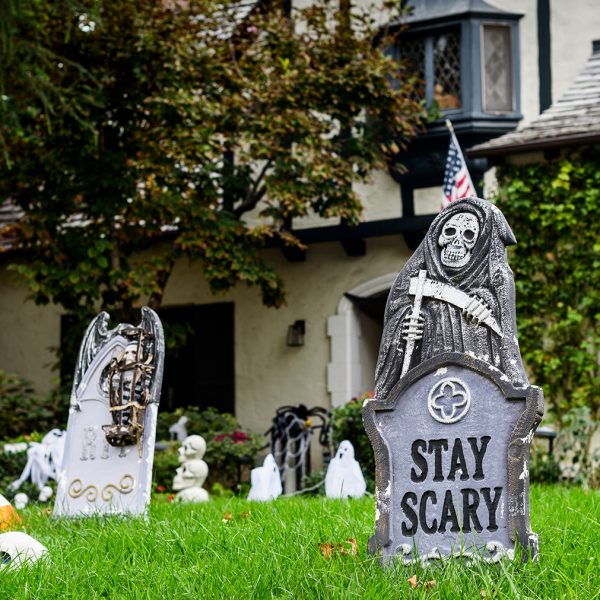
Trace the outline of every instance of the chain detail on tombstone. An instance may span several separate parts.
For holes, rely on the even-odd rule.
[[[157,416],[164,360],[164,337],[160,319],[150,308],[143,307],[140,325],[120,324],[112,330],[107,329],[109,315],[103,311],[90,324],[84,336],[77,361],[70,407],[63,463],[58,480],[58,488],[54,512],[55,516],[122,513],[143,515],[149,503]]]
[[[512,558],[517,544],[523,548],[523,557],[537,557],[537,537],[530,529],[528,463],[531,439],[543,413],[543,390],[528,383],[517,343],[513,277],[506,258],[506,246],[517,243],[501,211],[484,200],[470,198],[451,204],[436,217],[421,245],[401,270],[389,294],[375,382],[375,398],[365,402],[364,423],[376,456],[376,529],[368,548],[386,563],[396,557],[406,563],[419,560],[423,565],[432,560],[452,556],[496,562],[504,557]]]

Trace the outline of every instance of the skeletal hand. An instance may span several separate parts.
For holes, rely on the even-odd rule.
[[[425,322],[421,312],[416,317],[410,314],[405,317],[402,322],[402,338],[406,341],[411,339],[416,341],[422,339]]]
[[[493,313],[489,307],[483,300],[476,296],[472,296],[469,303],[463,310],[463,312],[471,322],[478,324],[483,322]]]

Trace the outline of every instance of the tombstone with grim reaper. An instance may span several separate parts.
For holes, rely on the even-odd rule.
[[[435,219],[425,239],[400,272],[391,290],[386,307],[384,328],[376,374],[376,397],[385,397],[402,376],[412,367],[436,355],[446,352],[459,352],[481,359],[504,372],[514,385],[523,386],[527,381],[517,343],[513,277],[506,258],[506,246],[517,243],[501,211],[487,202],[474,197],[452,204]]]
[[[376,530],[369,547],[386,561],[399,556],[406,563],[418,560],[422,563],[452,556],[478,558],[490,562],[514,556],[517,542],[525,549],[524,556],[537,554],[537,539],[529,524],[528,461],[531,439],[543,412],[543,391],[528,384],[516,337],[515,293],[513,277],[506,258],[506,247],[517,242],[503,214],[494,206],[479,198],[468,198],[451,204],[436,217],[421,245],[400,272],[388,296],[375,384],[375,398],[364,405],[364,423],[375,453],[377,518]]]

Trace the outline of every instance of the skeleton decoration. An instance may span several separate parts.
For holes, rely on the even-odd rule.
[[[182,502],[205,502],[209,500],[208,492],[202,488],[209,472],[207,464],[203,459],[206,449],[206,442],[200,435],[191,435],[184,440],[182,445],[179,449],[179,461],[181,465],[176,471],[176,475],[173,482],[173,489],[178,492],[175,499]]]
[[[122,513],[143,515],[149,502],[156,422],[164,361],[164,336],[159,318],[152,310],[143,307],[140,325],[119,324],[112,330],[108,329],[108,313],[101,313],[90,324],[83,339],[77,363],[71,400],[64,458],[58,481],[58,487],[54,511],[55,516]]]
[[[501,211],[489,203],[474,197],[452,203],[435,218],[424,240],[400,272],[390,292],[387,303],[375,385],[375,398],[365,403],[363,418],[374,452],[376,467],[376,530],[369,544],[370,552],[379,554],[384,564],[399,556],[404,563],[419,561],[423,566],[434,560],[453,556],[490,562],[513,557],[516,543],[525,548],[524,557],[537,555],[537,536],[530,530],[528,462],[531,439],[543,413],[543,390],[528,384],[517,342],[513,276],[506,259],[506,246],[517,243]]]
[[[272,454],[268,454],[265,459],[262,466],[252,469],[251,474],[251,487],[247,499],[254,501],[267,501],[274,500],[282,494],[282,486],[280,476],[279,469]]]
[[[347,497],[360,498],[366,493],[366,483],[359,464],[354,457],[354,447],[350,441],[346,440],[341,442],[336,454],[329,464],[325,479],[325,489],[327,498],[349,498]]]
[[[41,443],[31,442],[27,451],[27,462],[20,477],[9,485],[10,491],[15,491],[19,489],[23,483],[29,479],[41,490],[46,484],[49,479],[57,480],[58,476],[58,471],[63,460],[65,441],[65,432],[58,429],[53,429],[42,438]]]
[[[42,502],[43,503],[48,502],[53,495],[53,489],[49,486],[43,486],[38,496],[38,502]]]
[[[17,493],[14,498],[14,502],[16,510],[22,510],[26,508],[29,502],[29,498],[27,494],[20,492],[22,493]]]
[[[0,572],[4,569],[14,569],[35,562],[47,554],[47,549],[39,542],[27,534],[20,532],[9,532],[0,535]]]

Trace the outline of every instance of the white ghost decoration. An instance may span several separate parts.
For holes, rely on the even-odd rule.
[[[0,570],[15,568],[27,563],[31,563],[36,561],[47,554],[47,549],[39,542],[25,533],[19,532],[9,532],[0,535]]]
[[[283,493],[279,470],[273,455],[269,453],[264,460],[263,466],[252,469],[251,474],[251,488],[247,498],[248,500],[261,501],[267,501],[275,499]]]
[[[17,493],[14,497],[14,504],[15,508],[19,510],[23,510],[27,505],[29,501],[27,494],[23,493]]]
[[[344,440],[340,444],[334,458],[330,462],[325,479],[325,489],[327,498],[345,498],[349,497],[360,498],[366,493],[366,483],[359,464],[354,458],[354,448],[350,441]]]

